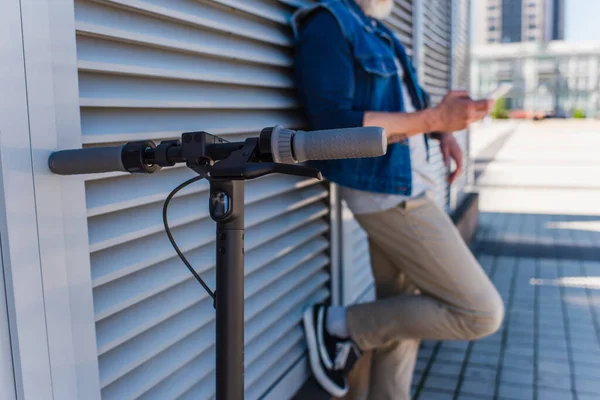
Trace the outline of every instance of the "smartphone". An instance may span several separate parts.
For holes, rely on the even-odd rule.
[[[487,96],[487,98],[493,100],[497,100],[503,97],[512,89],[513,85],[509,83],[502,83],[493,91]]]

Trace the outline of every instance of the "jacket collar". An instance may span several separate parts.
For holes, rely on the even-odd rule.
[[[363,27],[369,31],[372,31],[376,25],[375,20],[371,18],[366,15],[361,7],[357,4],[355,0],[341,0],[342,3],[346,4],[350,12],[359,23]]]

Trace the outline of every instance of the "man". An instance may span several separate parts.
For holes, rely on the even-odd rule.
[[[341,186],[342,195],[369,237],[372,268],[376,283],[377,301],[345,308],[317,305],[305,311],[304,321],[311,366],[319,383],[334,396],[343,397],[348,390],[346,376],[355,360],[353,349],[373,350],[369,400],[408,400],[413,370],[420,340],[471,340],[491,334],[499,328],[504,314],[503,303],[496,289],[462,240],[448,216],[427,194],[432,182],[428,161],[428,140],[439,140],[446,163],[453,159],[458,166],[448,179],[453,181],[460,172],[463,154],[452,134],[483,118],[491,109],[492,103],[486,100],[474,101],[464,92],[450,92],[436,107],[427,108],[428,98],[417,82],[415,71],[402,45],[380,20],[390,14],[393,0],[328,0],[299,11],[293,16],[292,23],[296,37],[296,80],[311,128],[322,129],[364,126],[385,127],[390,145],[384,157],[320,162],[318,166],[327,178]]]

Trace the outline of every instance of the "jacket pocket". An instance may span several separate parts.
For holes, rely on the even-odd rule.
[[[394,56],[383,54],[374,54],[360,57],[357,57],[357,60],[362,69],[369,74],[376,75],[381,77],[388,78],[397,75],[400,67],[397,60]]]

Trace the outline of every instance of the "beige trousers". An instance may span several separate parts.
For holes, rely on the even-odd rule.
[[[356,216],[360,224],[368,232],[372,267],[376,285],[377,301],[349,307],[347,314],[350,334],[353,340],[364,350],[373,350],[370,381],[369,400],[408,400],[413,371],[420,339],[445,340],[471,340],[492,334],[501,324],[504,313],[503,302],[496,289],[472,254],[447,214],[426,195],[386,211]]]

